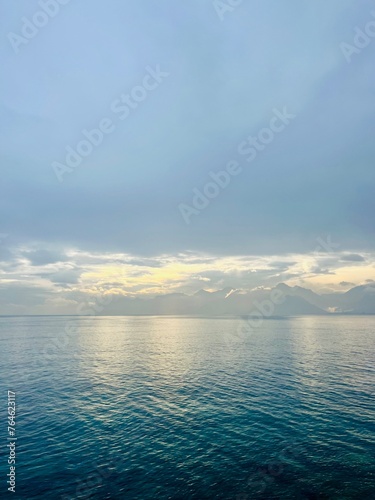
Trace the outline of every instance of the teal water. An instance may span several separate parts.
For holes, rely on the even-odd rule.
[[[1,498],[6,498],[7,444],[6,406],[8,389],[16,392],[17,415],[16,420],[16,494],[9,498],[36,499],[263,499],[375,499],[375,410],[374,389],[375,317],[312,317],[269,320],[244,335],[238,335],[241,320],[162,317],[1,317],[0,322],[2,423],[1,428]]]

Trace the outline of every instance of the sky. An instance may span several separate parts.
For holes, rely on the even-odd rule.
[[[0,84],[1,169],[0,224],[0,314],[76,314],[82,301],[102,294],[146,297],[177,292],[192,294],[201,288],[212,291],[228,287],[245,290],[275,286],[279,281],[320,291],[343,291],[375,278],[374,198],[374,106],[375,3],[368,0],[245,0],[133,1],[69,0],[0,0],[0,53],[2,73]]]

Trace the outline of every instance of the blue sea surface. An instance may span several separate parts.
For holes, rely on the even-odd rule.
[[[375,499],[375,317],[307,317],[265,320],[259,327],[239,335],[241,319],[161,317],[61,317],[0,317],[1,387],[1,498],[8,497],[6,478],[8,471],[7,390],[16,391],[16,493],[8,498],[33,499],[261,499]]]

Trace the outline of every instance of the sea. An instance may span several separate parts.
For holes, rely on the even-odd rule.
[[[198,499],[290,499],[375,500],[375,316],[322,316],[266,319],[253,326],[241,318],[202,318],[147,316],[115,317],[38,316],[4,317],[0,318],[0,389],[1,415],[0,498],[31,499]],[[16,492],[8,491],[11,465]]]

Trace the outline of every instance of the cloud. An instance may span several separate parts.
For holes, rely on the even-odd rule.
[[[67,257],[64,253],[54,250],[39,249],[31,251],[27,251],[23,253],[23,256],[27,258],[33,266],[41,266],[54,263],[67,261]]]
[[[312,273],[315,275],[334,275],[335,273],[335,272],[328,269],[321,268],[320,266],[316,266],[311,269],[311,273]]]
[[[79,281],[80,276],[82,271],[76,270],[70,270],[68,269],[51,274],[48,276],[50,280],[52,283],[63,284],[77,284]]]
[[[357,254],[348,254],[341,257],[341,261],[356,262],[365,262],[365,258],[361,255]]]
[[[131,259],[126,261],[125,262],[125,263],[130,265],[142,267],[162,267],[162,262],[156,260],[150,259]]]

